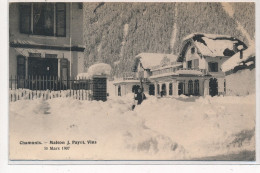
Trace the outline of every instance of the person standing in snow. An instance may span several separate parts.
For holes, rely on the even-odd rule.
[[[144,99],[145,101],[146,97],[144,93],[143,93],[141,88],[139,88],[135,98],[136,101],[137,99],[137,105],[140,105],[143,101]]]

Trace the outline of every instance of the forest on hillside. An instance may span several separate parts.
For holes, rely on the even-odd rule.
[[[255,3],[230,3],[224,8],[223,4],[219,3],[205,3],[200,2],[184,3],[142,3],[138,2],[132,3],[120,3],[110,2],[106,3],[90,2],[84,4],[84,40],[86,48],[85,51],[85,65],[86,69],[91,65],[98,62],[102,62],[110,64],[113,70],[111,75],[119,76],[124,72],[130,72],[133,62],[135,56],[142,52],[161,53],[170,53],[178,55],[182,43],[182,39],[189,34],[198,32],[205,33],[229,35],[235,37],[248,44],[255,38]]]

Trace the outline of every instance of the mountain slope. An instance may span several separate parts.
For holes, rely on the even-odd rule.
[[[183,38],[187,35],[196,32],[230,35],[238,38],[248,44],[247,37],[240,28],[242,27],[248,33],[252,40],[254,40],[255,16],[254,3],[230,3],[232,8],[233,15],[232,16],[223,8],[223,4],[219,3],[197,3],[192,3],[84,3],[84,38],[86,47],[85,56],[85,64],[86,68],[97,62],[102,62],[110,64],[113,69],[113,75],[121,76],[122,72],[131,71],[131,66],[133,63],[133,58],[138,54],[142,52],[167,53],[171,53],[178,54]],[[241,25],[239,29],[238,24]]]

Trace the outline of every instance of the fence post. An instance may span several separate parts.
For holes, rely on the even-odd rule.
[[[17,76],[15,74],[15,89],[18,89],[16,88],[17,86]]]
[[[11,85],[11,91],[12,89],[12,74],[11,77],[11,81],[10,79]],[[9,82],[9,84],[10,84],[10,83]]]
[[[56,80],[55,85],[56,83],[55,87],[56,92],[57,91],[58,81],[58,76],[56,76]]]
[[[31,83],[30,85],[31,81],[30,82],[31,77],[29,75],[28,78],[28,89],[31,89]]]
[[[70,96],[71,98],[71,80],[69,75],[69,88],[70,92],[69,90]]]
[[[38,89],[38,81],[37,74],[35,79],[36,83],[36,93]]]

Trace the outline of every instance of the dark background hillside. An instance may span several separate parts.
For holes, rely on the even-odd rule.
[[[141,52],[168,53],[178,54],[183,38],[188,35],[197,32],[230,35],[239,39],[249,45],[248,37],[254,41],[255,29],[255,14],[254,3],[231,3],[232,8],[229,15],[225,10],[221,3],[84,3],[84,38],[86,47],[85,54],[85,64],[86,68],[97,62],[102,62],[110,64],[113,69],[113,75],[119,75],[123,72],[131,71],[131,67],[134,57]],[[244,33],[246,32],[248,36]]]

